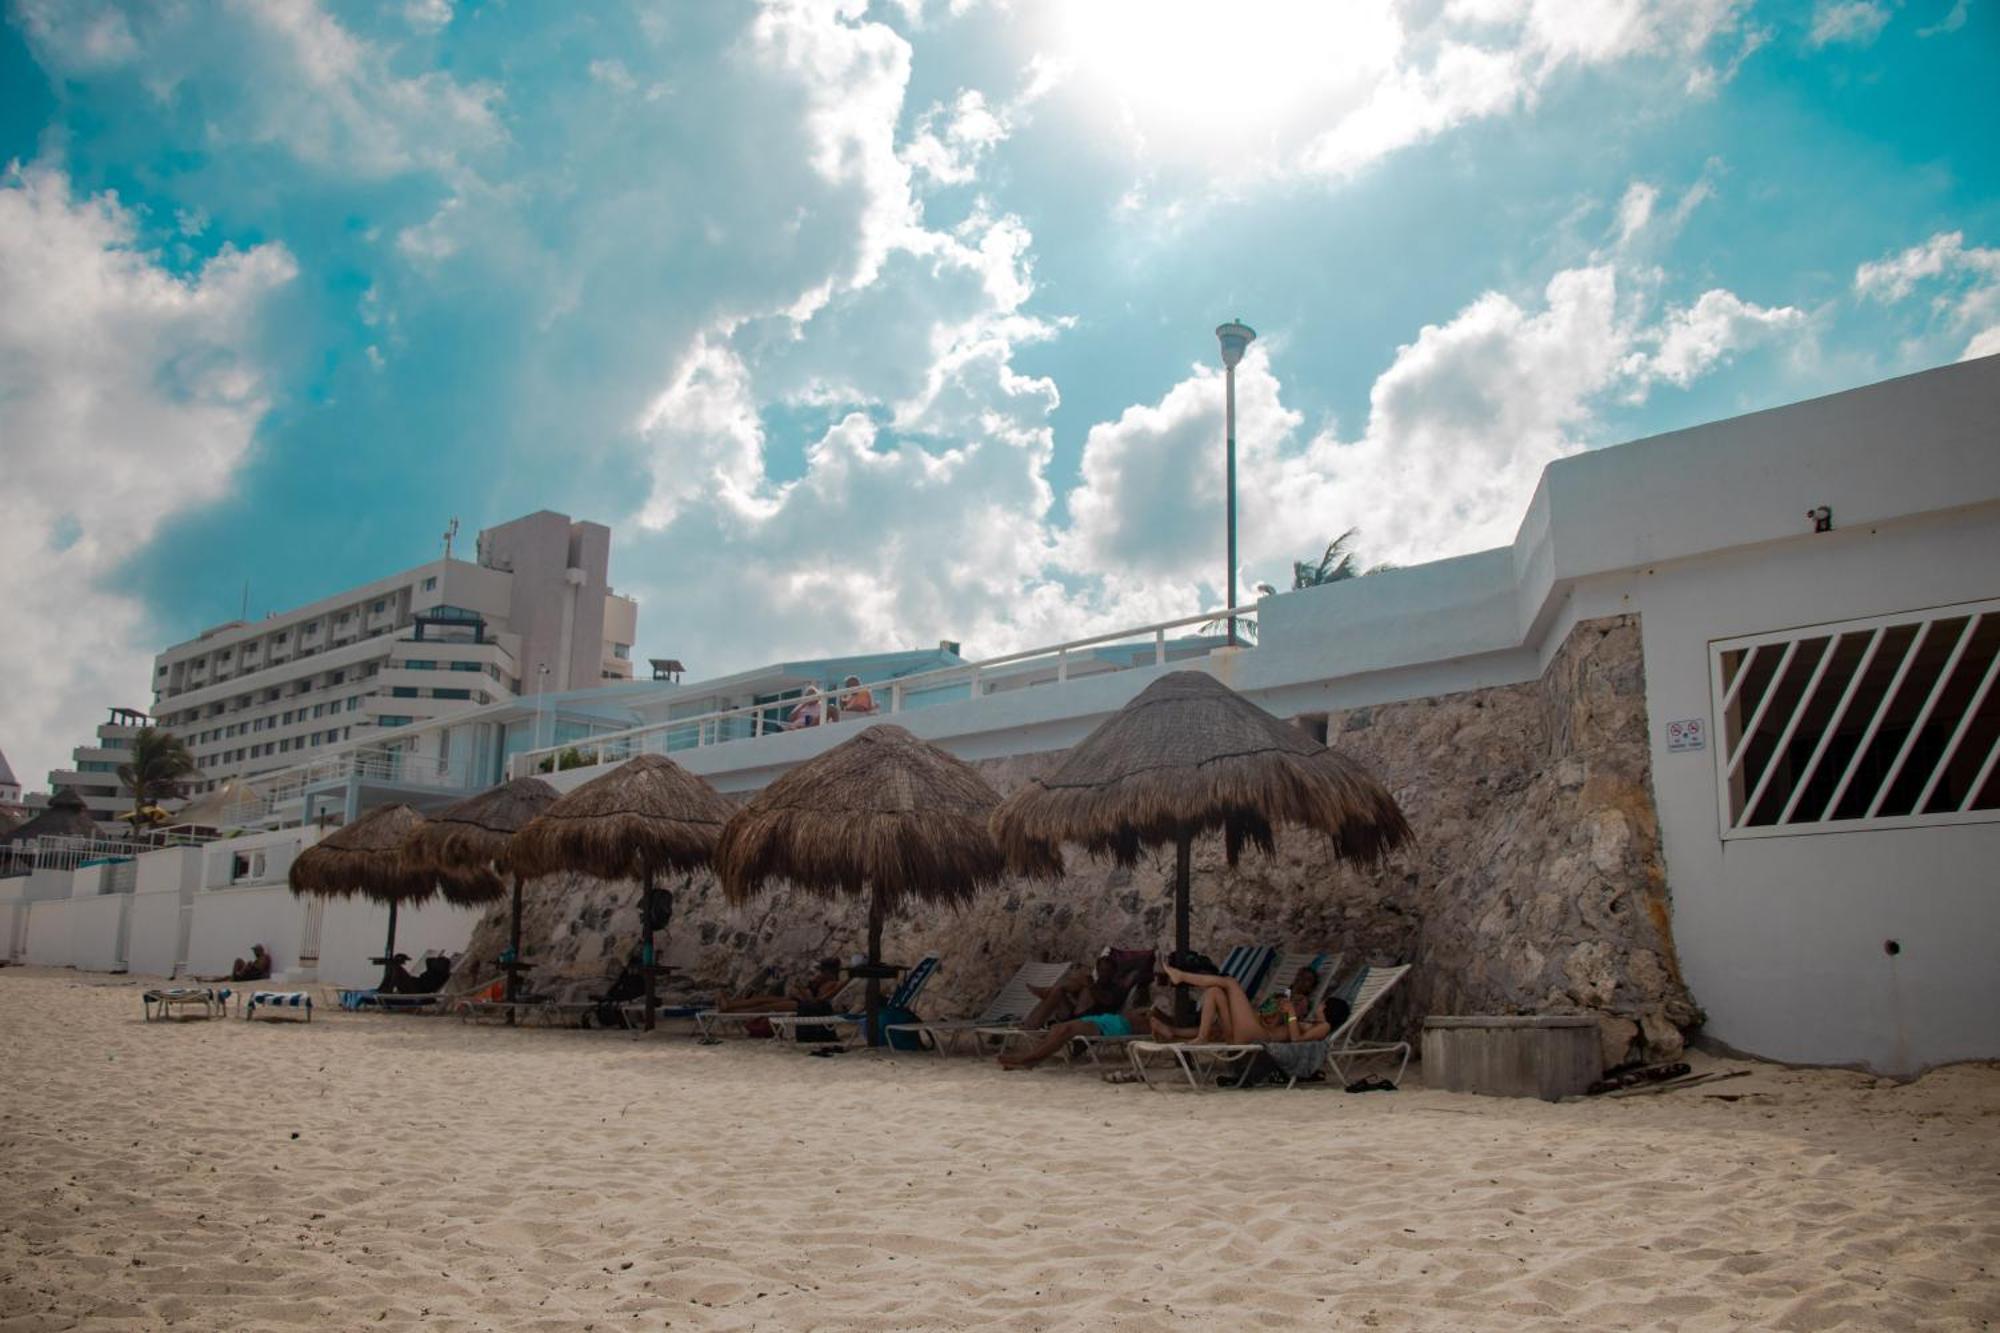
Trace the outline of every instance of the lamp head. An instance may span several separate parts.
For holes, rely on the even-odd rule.
[[[1249,344],[1256,336],[1255,331],[1239,320],[1226,323],[1217,328],[1216,333],[1220,344],[1223,363],[1226,368],[1234,368],[1240,361]]]

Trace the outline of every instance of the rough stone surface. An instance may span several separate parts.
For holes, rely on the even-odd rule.
[[[1636,616],[1579,624],[1540,681],[1335,713],[1328,720],[1330,742],[1369,765],[1395,792],[1417,832],[1417,843],[1377,870],[1333,865],[1323,837],[1286,833],[1270,858],[1250,852],[1230,871],[1215,837],[1195,846],[1194,940],[1216,956],[1246,940],[1343,951],[1346,963],[1415,963],[1376,1030],[1414,1035],[1425,1014],[1588,1013],[1598,1017],[1607,1065],[1635,1055],[1672,1056],[1699,1015],[1678,973],[1650,779],[1642,655]],[[1105,944],[1145,947],[1170,940],[1172,856],[1170,848],[1126,872],[1070,852],[1070,875],[1056,883],[1009,883],[959,912],[928,909],[889,924],[884,947],[899,962],[936,950],[946,960],[920,1008],[934,1016],[975,1012],[1024,958],[1087,958]],[[684,968],[690,990],[736,992],[797,978],[817,956],[854,953],[865,933],[862,909],[778,892],[743,910],[731,910],[706,875],[673,886],[679,903],[663,956]],[[530,885],[524,937],[539,980],[553,989],[594,985],[637,940],[636,886],[561,876]],[[980,768],[1002,793],[1057,762],[1055,753],[986,761]],[[489,976],[506,931],[504,904],[480,922],[467,955]]]

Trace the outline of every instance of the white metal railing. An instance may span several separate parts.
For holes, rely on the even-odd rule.
[[[298,766],[241,781],[239,794],[224,807],[222,824],[235,828],[259,823],[281,807],[301,800],[309,789],[351,777],[450,790],[458,786],[450,761],[396,750],[365,748],[334,753]]]
[[[1988,601],[1729,640],[1712,645],[1713,686],[1718,705],[1716,756],[1721,824],[1725,838],[1895,827],[2000,818],[2000,790],[1993,781],[2000,754],[2000,601]]]
[[[0,848],[0,874],[25,874],[32,870],[58,870],[73,871],[87,864],[105,861],[127,860],[140,854],[168,847],[200,845],[209,839],[174,832],[161,832],[134,839],[129,839],[100,835],[44,835]]]
[[[886,680],[759,703],[729,707],[533,748],[511,756],[506,770],[509,779],[549,771],[573,753],[587,766],[621,761],[645,753],[664,753],[755,739],[804,726],[837,724],[840,720],[898,714],[931,702],[984,697],[999,690],[1063,683],[1075,678],[1167,663],[1170,655],[1168,631],[1196,626],[1212,627],[1220,640],[1230,619],[1238,621],[1246,645],[1255,630],[1256,608],[1251,606],[1188,616]],[[1124,663],[1100,655],[1104,649],[1127,644],[1134,645],[1134,660]],[[873,704],[859,712],[847,702],[865,692]],[[1225,644],[1218,643],[1182,656],[1204,655]]]

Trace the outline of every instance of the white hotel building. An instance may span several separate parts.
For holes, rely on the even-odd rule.
[[[1757,1056],[1905,1074],[1950,1061],[2000,1056],[2000,356],[1986,358],[1551,463],[1508,546],[1260,599],[1254,646],[1179,639],[1215,614],[979,662],[943,650],[771,667],[720,679],[575,687],[624,670],[599,562],[591,591],[519,612],[503,568],[529,568],[494,539],[547,519],[552,541],[534,585],[594,576],[569,553],[567,519],[542,514],[488,534],[478,566],[439,562],[260,626],[230,626],[162,656],[161,708],[219,775],[254,763],[291,766],[248,783],[245,835],[83,867],[37,855],[31,871],[0,879],[0,943],[14,961],[138,971],[212,971],[259,938],[292,975],[366,982],[384,909],[355,901],[319,908],[284,888],[288,859],[319,836],[317,813],[352,815],[389,799],[437,805],[513,774],[540,772],[565,791],[634,753],[664,752],[730,794],[750,791],[855,733],[854,722],[779,730],[797,691],[855,671],[893,721],[971,761],[1040,755],[1070,747],[1167,669],[1207,670],[1279,716],[1310,719],[1506,690],[1550,700],[1570,644],[1610,621],[1636,628],[1619,662],[1631,724],[1620,737],[1648,795],[1633,817],[1657,828],[1657,877],[1683,979],[1712,1041]],[[476,914],[436,904],[404,917],[410,947],[464,947]],[[450,770],[433,781],[360,770],[383,740]],[[536,672],[566,642],[568,671],[543,697],[505,700]],[[477,614],[483,633],[440,643],[430,633],[445,605]],[[1548,844],[1547,856],[1596,859],[1595,833]],[[501,703],[423,693],[456,675]],[[1481,782],[1444,748],[1437,782]],[[331,726],[352,733],[327,760],[309,761]],[[293,747],[239,760],[216,755],[289,738]],[[427,709],[474,710],[436,723],[393,721]],[[1548,768],[1535,734],[1522,731],[1517,753]],[[1481,846],[1466,845],[1453,865],[1483,867]]]
[[[197,791],[210,791],[226,780],[297,767],[342,744],[377,739],[374,749],[394,755],[401,729],[529,694],[566,692],[629,679],[638,607],[608,586],[610,530],[542,510],[479,533],[475,561],[442,558],[256,622],[230,621],[165,650],[156,659],[154,721],[185,739],[203,773]]]

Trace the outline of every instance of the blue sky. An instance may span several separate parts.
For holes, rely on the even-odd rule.
[[[1262,334],[1241,375],[1243,581],[1287,582],[1288,564],[1353,526],[1372,557],[1407,563],[1508,541],[1542,465],[1565,454],[2000,350],[2000,15],[1990,1],[1496,0],[1211,5],[953,0],[543,4],[434,0],[218,0],[185,6],[10,0],[0,38],[0,570],[0,743],[25,775],[48,768],[112,704],[145,703],[149,654],[235,612],[247,580],[253,615],[430,558],[450,516],[471,529],[545,506],[614,525],[614,583],[642,599],[640,647],[709,673],[780,657],[956,641],[981,654],[1207,608],[1221,595],[1220,402],[1212,327],[1238,315]]]

